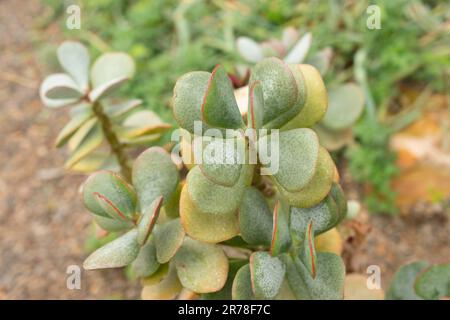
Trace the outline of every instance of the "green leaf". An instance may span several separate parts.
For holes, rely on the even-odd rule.
[[[91,80],[94,90],[101,86],[104,86],[112,81],[117,81],[117,79],[130,78],[134,75],[135,69],[135,65],[133,60],[128,54],[121,52],[109,52],[101,55],[94,63],[91,70]]]
[[[256,299],[253,292],[252,285],[250,267],[248,263],[239,269],[233,281],[232,288],[232,300],[254,300]]]
[[[162,135],[161,133],[156,133],[154,134],[148,134],[137,137],[131,138],[123,137],[119,137],[120,142],[125,144],[132,145],[141,145],[148,146],[148,145],[161,139]]]
[[[258,151],[262,159],[261,151],[272,150],[278,151],[277,155],[279,164],[276,172],[272,173],[276,181],[281,187],[287,191],[292,192],[298,191],[307,186],[312,180],[315,174],[319,156],[319,144],[318,137],[312,129],[305,128],[295,129],[279,133],[279,141],[272,141],[270,134],[259,139],[258,144]],[[273,167],[273,161],[263,166],[266,168]],[[275,155],[271,154],[272,158]]]
[[[247,119],[247,123],[248,127],[257,130],[263,127],[264,114],[264,98],[261,84],[259,81],[255,81],[250,85],[249,90],[249,95]]]
[[[228,187],[235,185],[239,179],[242,169],[242,163],[245,163],[245,140],[242,138],[231,138],[229,139],[213,138],[211,142],[204,142],[202,153],[202,161],[199,167],[205,177],[212,181],[213,183]]]
[[[136,276],[141,277],[147,277],[156,272],[160,266],[156,258],[156,247],[153,239],[149,239],[139,250],[139,252],[136,258],[131,265],[133,271]]]
[[[164,123],[160,117],[152,111],[147,110],[143,110],[132,114],[125,119],[122,124],[118,129],[118,133],[121,137],[132,138],[144,135],[151,134],[160,133],[165,131],[171,128],[171,125],[167,123]]]
[[[165,200],[170,198],[171,195],[175,190],[178,184],[179,178],[179,174],[176,166],[173,162],[169,154],[161,147],[151,147],[141,154],[135,161],[133,167],[132,178],[133,184],[138,194],[139,203],[142,210],[151,205],[156,198],[162,195]]]
[[[164,223],[157,226],[154,231],[154,242],[156,246],[156,253],[157,259],[159,263],[165,263],[171,260],[181,246],[183,242],[185,235],[183,227],[180,222],[179,218]]]
[[[174,116],[179,126],[187,130],[192,133],[194,133],[194,121],[202,121],[201,114],[201,108],[202,104],[211,74],[207,72],[191,72],[184,75],[177,80],[174,90],[173,103],[173,108]]]
[[[46,99],[54,100],[58,100],[75,101],[80,99],[83,95],[74,80],[66,74],[62,73],[58,73],[47,76],[42,83],[40,89],[40,94],[42,101],[46,102]]]
[[[57,136],[55,144],[57,148],[63,146],[76,131],[91,118],[93,117],[93,114],[92,109],[87,109],[86,112],[78,114],[71,119],[64,127]]]
[[[300,244],[304,240],[308,224],[310,220],[313,222],[314,232],[316,236],[329,230],[336,226],[345,216],[345,212],[343,215],[330,193],[327,197],[314,207],[306,208],[291,207],[290,212],[290,228],[292,239],[295,244]]]
[[[226,281],[228,273],[228,260],[222,249],[216,245],[205,243],[188,238],[185,238],[184,243],[176,254],[173,260],[175,264],[180,281],[184,287],[195,292],[200,293],[214,292],[222,289]]]
[[[59,62],[62,67],[73,79],[81,90],[82,92],[86,92],[89,86],[89,70],[90,58],[89,53],[85,46],[79,42],[73,41],[65,41],[58,47],[57,54]]]
[[[304,235],[303,248],[300,252],[300,258],[309,272],[312,278],[315,278],[317,273],[317,265],[316,267],[317,258],[314,239],[315,235],[314,233],[313,222],[314,221],[310,220],[307,225],[305,234]]]
[[[245,191],[239,209],[239,225],[241,236],[248,244],[255,245],[261,245],[270,246],[271,242],[272,232],[273,229],[272,214],[268,205],[264,197],[259,190],[253,187],[248,187]]]
[[[425,261],[417,261],[401,266],[394,275],[386,295],[386,300],[421,300],[422,298],[416,294],[414,286],[417,276],[430,265]]]
[[[298,66],[298,67],[302,73],[306,83],[306,100],[304,106],[300,112],[280,129],[284,130],[306,127],[311,127],[323,118],[327,110],[328,98],[325,85],[317,69],[310,65],[303,64]]]
[[[65,168],[69,169],[73,166],[79,161],[88,155],[99,147],[103,141],[104,135],[100,125],[100,123],[98,123],[96,118],[92,118],[94,119],[89,120],[77,130],[77,132],[69,139],[68,144],[71,154],[64,164]]]
[[[112,118],[121,116],[134,109],[142,104],[142,100],[138,99],[132,99],[130,100],[125,100],[113,101],[103,102],[103,107],[104,111],[108,116]]]
[[[335,169],[334,163],[329,153],[324,148],[320,147],[319,150],[319,156],[315,173],[311,181],[302,189],[296,192],[289,192],[279,185],[279,190],[286,198],[291,206],[303,208],[311,207],[316,205],[326,197],[332,186]]]
[[[177,276],[177,273],[174,265],[170,263],[170,266],[162,265],[157,272],[144,280],[144,286],[140,297],[144,300],[170,300],[175,298],[180,292],[183,288]]]
[[[86,173],[90,173],[102,169],[104,170],[119,171],[120,167],[114,155],[104,152],[98,152],[94,151],[83,158],[74,164],[71,168],[72,171],[76,171]]]
[[[256,63],[262,60],[264,57],[262,49],[260,45],[252,39],[247,37],[238,37],[237,41],[236,42],[236,47],[239,53],[243,59],[251,63]]]
[[[128,265],[136,259],[139,251],[139,245],[137,241],[137,230],[134,229],[130,231],[93,252],[84,262],[83,267],[87,270],[122,267]]]
[[[209,80],[205,95],[202,103],[201,110],[202,120],[211,127],[237,129],[243,127],[244,125],[239,109],[234,96],[232,84],[225,70],[222,66],[218,65],[214,69]]]
[[[290,248],[291,244],[291,240],[289,232],[289,228],[288,224],[289,220],[289,212],[285,205],[278,201],[275,206],[273,216],[273,226],[271,243],[270,252],[272,256],[276,256],[283,252],[285,252]]]
[[[341,258],[333,253],[318,252],[316,265],[317,267],[316,276],[313,278],[308,270],[298,257],[291,258],[289,255],[283,255],[282,258],[286,265],[286,274],[289,286],[297,299],[314,300],[335,300],[342,299],[343,295],[345,271],[345,267]]]
[[[110,203],[113,208],[117,210],[118,215],[131,219],[135,215],[136,195],[132,187],[127,183],[116,173],[109,171],[101,171],[90,175],[83,185],[83,198],[84,204],[88,210],[97,215],[107,218],[112,218],[109,214],[110,210],[106,211],[99,201],[98,195],[101,195],[106,201]]]
[[[278,293],[284,280],[285,272],[285,267],[282,261],[277,257],[272,257],[268,252],[254,252],[250,257],[250,271],[253,291],[257,299],[273,299]]]
[[[344,129],[339,131],[333,131],[319,124],[314,126],[314,130],[318,136],[321,145],[331,152],[336,151],[349,144],[353,141],[353,132],[351,128]]]
[[[137,240],[140,245],[144,245],[149,237],[154,227],[159,215],[163,200],[163,196],[159,196],[152,202],[150,206],[146,206],[142,208],[142,215],[139,222],[138,227],[138,236]]]
[[[103,229],[112,232],[117,231],[128,230],[135,226],[134,225],[132,221],[126,220],[128,221],[121,221],[113,219],[98,215],[93,215],[93,217],[98,226]]]
[[[419,275],[416,279],[414,286],[417,295],[425,299],[429,300],[433,300],[450,297],[450,262],[445,264],[437,265],[432,266]]]
[[[238,214],[236,210],[225,214],[216,214],[202,211],[198,209],[190,197],[187,186],[184,186],[181,193],[180,202],[180,215],[181,221],[186,232],[189,236],[195,239],[211,243],[218,243],[232,238],[240,233],[239,232]]]
[[[287,63],[298,64],[303,62],[305,58],[309,51],[311,45],[312,39],[312,35],[308,32],[299,40],[286,56],[283,60]]]
[[[264,102],[264,123],[267,123],[275,119],[287,111],[295,105],[298,97],[298,90],[295,79],[287,64],[277,58],[267,58],[260,62],[252,68],[249,84],[255,81],[260,81],[263,90]]]
[[[248,266],[247,260],[229,260],[229,270],[227,280],[225,286],[221,290],[216,292],[208,293],[202,295],[202,299],[209,300],[232,300],[232,288],[236,274],[244,264]],[[249,280],[250,292],[251,290],[251,284]],[[250,274],[248,274],[248,275],[250,279]]]
[[[90,91],[88,95],[89,101],[93,103],[94,102],[111,94],[116,91],[119,87],[129,79],[128,77],[123,77],[119,78],[113,79],[96,87],[91,91]]]
[[[347,83],[329,90],[329,104],[328,109],[321,123],[328,128],[336,131],[351,127],[361,115],[364,107],[364,102],[365,102],[363,90],[356,84],[352,83]]]
[[[194,167],[187,175],[187,188],[190,198],[193,202],[196,208],[202,212],[220,215],[230,214],[236,211],[242,198],[245,186],[248,185],[245,181],[253,170],[248,165],[244,165],[242,168],[239,180],[234,186],[230,187],[222,186],[214,183],[203,174],[198,166]]]

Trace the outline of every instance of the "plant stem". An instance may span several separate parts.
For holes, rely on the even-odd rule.
[[[112,152],[116,157],[120,166],[121,170],[120,170],[123,177],[125,179],[129,182],[131,181],[131,169],[129,164],[128,157],[125,152],[125,148],[123,144],[119,140],[117,136],[112,127],[112,123],[106,114],[104,113],[102,105],[97,101],[93,106],[93,110],[101,124],[103,132],[110,147]]]

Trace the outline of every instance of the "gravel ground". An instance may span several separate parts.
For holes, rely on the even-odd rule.
[[[54,138],[67,119],[66,110],[48,110],[43,108],[38,98],[38,89],[42,74],[36,56],[36,45],[32,31],[37,18],[41,16],[43,11],[37,0],[20,1],[4,0],[0,2],[0,119],[0,157],[2,161],[0,175],[0,299],[74,299],[137,298],[139,294],[138,283],[126,281],[122,270],[111,270],[99,272],[81,272],[81,290],[68,290],[66,284],[66,270],[69,265],[81,265],[86,255],[83,246],[88,233],[90,218],[81,203],[78,188],[84,177],[80,175],[66,174],[60,169],[64,161],[64,152],[53,147]],[[432,262],[443,262],[449,260],[449,219],[442,207],[418,206],[417,210],[404,217],[369,216],[363,213],[360,223],[348,227],[360,231],[360,237],[354,235],[346,245],[345,258],[348,264],[348,270],[364,273],[368,265],[376,264],[381,267],[384,285],[388,283],[394,271],[401,265],[412,260],[426,259]],[[54,41],[58,34],[57,28],[50,28],[46,37]]]

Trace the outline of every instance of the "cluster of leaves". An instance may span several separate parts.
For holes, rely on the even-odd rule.
[[[403,266],[395,274],[386,296],[386,299],[393,300],[425,300],[448,299],[450,296],[450,263],[443,264],[431,265],[425,261],[416,261]]]
[[[244,299],[339,299],[343,297],[345,267],[339,255],[316,248],[317,236],[337,226],[346,217],[347,205],[342,189],[335,181],[336,168],[328,152],[320,146],[318,137],[310,127],[320,120],[326,112],[327,94],[319,72],[311,65],[289,65],[276,58],[269,58],[258,63],[252,70],[246,122],[242,117],[233,94],[233,87],[223,67],[218,65],[212,72],[191,72],[181,77],[174,88],[173,109],[175,118],[184,131],[195,139],[194,122],[200,121],[204,129],[231,130],[235,133],[233,138],[223,139],[218,137],[201,145],[203,161],[191,167],[185,181],[180,181],[180,175],[169,154],[159,147],[152,147],[138,157],[133,167],[132,184],[125,183],[118,175],[108,171],[94,173],[83,186],[84,203],[101,227],[109,231],[128,230],[125,234],[91,254],[83,264],[86,269],[110,268],[130,265],[136,274],[143,277],[143,298],[166,299],[177,297],[183,288],[202,295],[205,299],[223,298]],[[279,170],[266,177],[267,181],[275,190],[275,194],[266,195],[257,188],[261,170],[267,169],[268,163],[253,164],[249,161],[227,163],[219,162],[207,151],[219,145],[226,159],[247,158],[251,152],[256,150],[261,158],[259,146],[273,143],[270,134],[264,135],[259,129],[279,129]],[[182,157],[193,151],[193,143],[182,143]],[[254,129],[255,134],[250,137],[244,134],[245,129]],[[241,143],[243,148],[227,148]]]
[[[143,101],[136,99],[110,98],[117,91],[119,87],[133,76],[135,69],[134,60],[128,55],[121,52],[111,52],[105,53],[98,57],[90,68],[90,57],[88,51],[80,42],[66,41],[59,46],[57,53],[58,61],[66,73],[59,73],[50,75],[45,78],[40,89],[40,95],[44,105],[50,108],[71,107],[71,119],[63,128],[56,139],[56,146],[61,147],[67,144],[70,154],[65,164],[65,168],[77,171],[90,172],[103,168],[117,170],[121,161],[121,154],[116,153],[126,146],[150,143],[159,139],[164,131],[170,128],[169,124],[164,123],[153,111],[138,109]],[[106,140],[110,150],[105,150],[101,148]]]
[[[336,151],[353,141],[353,136],[352,127],[362,114],[365,100],[364,93],[358,84],[351,82],[338,84],[334,83],[329,90],[329,105],[326,113],[322,121],[318,124],[314,128],[318,135],[322,145],[329,151]],[[236,42],[236,46],[237,50],[243,59],[250,63],[255,63],[260,61],[265,57],[275,56],[281,58],[287,63],[299,64],[305,62],[314,66],[319,70],[323,77],[330,67],[333,51],[330,47],[324,49],[319,51],[313,55],[308,56],[313,38],[311,33],[306,33],[301,38],[298,31],[290,26],[283,30],[281,39],[271,39],[258,43],[254,40],[248,37],[239,37]]]

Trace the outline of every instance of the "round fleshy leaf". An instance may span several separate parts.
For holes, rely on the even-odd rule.
[[[126,221],[121,221],[106,217],[98,215],[93,215],[94,220],[97,225],[102,229],[113,232],[115,231],[119,231],[128,230],[134,227],[134,226],[133,222],[128,220]]]
[[[108,116],[112,118],[121,116],[134,109],[142,104],[142,100],[138,99],[132,99],[130,100],[106,101],[108,102],[103,101],[103,107],[104,111]]]
[[[322,121],[323,125],[332,130],[340,130],[351,127],[361,115],[363,110],[365,100],[363,90],[357,84],[351,83],[347,83],[331,89],[328,91],[329,97],[329,102],[328,109]]]
[[[250,257],[250,268],[252,287],[254,294],[257,299],[273,299],[278,293],[284,280],[285,272],[285,267],[282,261],[277,257],[272,257],[268,252],[254,252]]]
[[[315,237],[314,242],[315,240],[315,246],[317,251],[322,252],[328,252],[333,253],[340,256],[342,252],[343,248],[343,242],[339,232],[336,227],[329,230]]]
[[[80,113],[73,117],[64,127],[60,132],[57,137],[55,143],[56,147],[60,147],[64,145],[75,132],[85,123],[91,118],[93,117],[93,114],[92,109],[87,109],[86,112]]]
[[[321,145],[331,152],[336,151],[351,143],[353,140],[353,132],[351,128],[344,129],[339,131],[332,131],[323,126],[319,124],[314,126],[314,130],[317,134],[319,138],[320,144]]]
[[[329,154],[324,148],[320,147],[319,150],[319,157],[317,163],[316,171],[311,181],[302,189],[296,192],[290,192],[284,189],[280,185],[279,190],[285,196],[291,206],[303,208],[311,207],[316,205],[326,197],[330,190],[333,183],[335,168],[334,162]]]
[[[69,169],[73,166],[79,161],[91,153],[99,147],[103,141],[104,136],[103,131],[100,124],[97,120],[97,118],[92,118],[84,123],[73,135],[68,142],[69,149],[71,154],[64,164],[65,168]]]
[[[325,199],[315,206],[308,208],[303,208],[291,207],[290,212],[290,228],[293,241],[297,244],[301,243],[305,237],[305,233],[307,232],[307,226],[310,220],[313,221],[314,233],[318,235],[336,226],[340,221],[340,211],[335,201],[331,195],[328,195]]]
[[[335,254],[329,253],[317,252],[317,269],[316,276],[313,278],[308,270],[303,264],[298,257],[291,258],[289,255],[283,255],[283,260],[286,266],[286,275],[289,286],[297,299],[312,300],[335,300],[342,299],[343,295],[345,271],[345,267],[341,258]]]
[[[165,263],[169,261],[176,253],[181,246],[183,242],[185,235],[184,231],[179,219],[174,219],[159,225],[155,228],[154,233],[154,242],[156,246],[156,253],[157,259],[159,263]]]
[[[248,244],[255,245],[261,245],[270,246],[273,226],[273,220],[271,211],[264,197],[259,190],[253,187],[250,187],[245,190],[242,201],[239,208],[239,225],[241,236]]]
[[[250,268],[249,264],[246,264],[239,269],[233,281],[232,288],[232,300],[254,300],[256,299],[253,292],[252,285],[251,277]]]
[[[203,174],[198,166],[194,167],[187,175],[187,188],[190,198],[194,203],[196,208],[202,212],[207,213],[220,215],[221,214],[225,215],[235,212],[239,205],[246,185],[244,182],[249,170],[247,165],[242,166],[241,175],[238,182],[233,187],[226,187],[214,183]]]
[[[283,60],[287,63],[298,64],[303,62],[305,58],[309,51],[312,41],[312,37],[311,33],[308,32],[300,38],[300,39],[291,50]]]
[[[236,46],[239,53],[243,59],[251,63],[256,63],[262,60],[264,57],[262,49],[260,45],[252,39],[247,37],[239,37],[236,42]]]
[[[197,208],[191,199],[187,190],[187,186],[184,186],[180,198],[180,216],[185,232],[191,237],[198,240],[211,243],[218,243],[232,238],[239,234],[239,228],[237,211],[223,214],[204,213]]]
[[[159,196],[152,202],[150,206],[146,206],[142,208],[142,215],[139,222],[138,227],[138,236],[137,240],[140,245],[144,245],[149,237],[154,227],[159,215],[163,200],[163,196]]]
[[[243,265],[248,265],[247,260],[229,260],[229,270],[227,279],[226,283],[220,291],[209,293],[204,294],[200,297],[205,300],[232,300],[232,288],[236,274],[240,269]],[[249,280],[250,290],[251,292],[251,285]]]
[[[321,76],[317,69],[310,65],[303,64],[298,66],[304,77],[306,84],[306,101],[301,111],[280,129],[285,130],[306,127],[311,127],[323,118],[327,110],[328,100],[326,89]]]
[[[179,174],[176,166],[173,162],[169,154],[161,147],[151,147],[141,154],[135,161],[133,168],[132,178],[133,184],[138,194],[139,203],[142,210],[151,205],[156,198],[162,195],[164,199],[169,199],[172,194],[176,189],[179,179]]]
[[[260,81],[262,87],[264,99],[264,118],[263,122],[267,123],[275,119],[287,111],[295,105],[298,97],[298,90],[295,79],[287,64],[277,58],[269,58],[263,60],[254,67],[252,71],[249,83],[253,83],[255,81]]]
[[[268,135],[261,138],[258,142],[258,150],[260,154],[260,158],[263,158],[260,151],[270,150],[274,150],[278,151],[277,155],[278,167],[272,163],[264,164],[264,167],[272,167],[277,171],[272,173],[277,183],[282,186],[285,190],[292,192],[298,191],[308,185],[315,175],[319,154],[319,143],[318,138],[313,130],[306,128],[301,128],[287,131],[280,132],[278,141],[272,139],[272,135]],[[275,155],[271,154],[272,158]]]
[[[144,300],[172,300],[180,293],[183,288],[177,276],[177,273],[174,265],[172,263],[169,267],[166,265],[161,266],[157,272],[144,280],[144,286],[140,297]]]
[[[222,66],[218,65],[214,69],[211,74],[202,104],[201,111],[202,120],[211,127],[236,129],[244,126],[242,118],[234,96],[232,84],[225,70]]]
[[[130,231],[93,252],[85,261],[83,265],[84,269],[89,270],[95,269],[114,268],[126,266],[136,259],[140,247],[137,241],[137,230],[134,229]]]
[[[386,300],[419,300],[423,299],[415,292],[414,284],[418,275],[429,266],[428,262],[424,261],[416,261],[403,266],[398,269],[393,278],[390,284],[390,286],[386,294]]]
[[[100,171],[89,176],[89,177],[83,185],[83,200],[85,205],[88,210],[97,215],[107,218],[111,218],[107,211],[105,211],[105,207],[100,204],[98,199],[98,195],[104,196],[105,201],[109,202],[113,208],[117,210],[118,215],[131,219],[135,215],[136,195],[132,187],[119,176],[115,173],[110,171]]]
[[[46,99],[53,100],[58,100],[75,101],[80,99],[83,95],[74,80],[66,74],[62,73],[58,73],[47,76],[42,83],[40,89],[40,96],[43,102],[46,102]]]
[[[135,65],[133,60],[128,54],[121,52],[109,52],[101,55],[94,63],[91,70],[91,80],[94,90],[101,86],[105,86],[107,83],[111,83],[113,81],[117,81],[117,79],[130,78],[134,75],[135,69]]]
[[[78,42],[74,41],[65,41],[58,47],[57,54],[58,59],[60,64],[63,68],[73,79],[81,90],[82,92],[86,92],[89,86],[89,71],[90,57],[88,51],[84,45]]]
[[[424,299],[431,300],[435,300],[450,297],[450,262],[445,264],[437,265],[432,266],[419,275],[416,279],[414,286],[417,295]]]
[[[130,78],[127,77],[123,77],[119,78],[113,79],[98,86],[93,89],[88,95],[89,101],[93,103],[94,102],[100,99],[109,95],[114,92],[124,83]]]
[[[167,123],[164,123],[160,117],[152,111],[147,110],[143,110],[132,114],[126,118],[118,129],[118,134],[122,137],[130,138],[134,138],[140,136],[150,134],[160,133],[165,131],[171,128],[171,125]]]
[[[290,248],[291,244],[291,238],[289,232],[289,225],[288,227],[289,219],[289,214],[288,209],[285,205],[278,201],[274,207],[273,220],[273,225],[272,236],[271,240],[270,253],[272,256],[276,256],[283,252],[286,252]]]
[[[256,130],[262,128],[263,124],[264,116],[264,100],[262,88],[260,82],[253,82],[249,88],[249,95],[248,104],[249,108],[247,116],[247,123],[248,127]]]
[[[215,245],[205,243],[188,238],[185,238],[184,243],[176,254],[173,260],[175,264],[180,281],[184,287],[198,293],[205,293],[218,291],[223,287],[227,279],[228,271],[228,260],[222,249]]]
[[[235,185],[239,179],[242,169],[242,163],[245,163],[245,140],[242,138],[233,138],[229,139],[213,138],[213,141],[203,143],[202,158],[202,163],[198,165],[205,177],[212,181],[213,183],[228,187]]]
[[[174,116],[179,126],[187,130],[192,133],[194,133],[194,121],[202,121],[201,114],[201,108],[211,74],[208,72],[202,72],[198,71],[188,73],[179,78],[176,83],[174,88],[173,103],[173,108]]]
[[[157,260],[156,255],[156,247],[154,241],[149,240],[143,247],[142,245],[136,258],[131,265],[133,271],[136,276],[141,277],[147,277],[156,272],[160,266]]]

